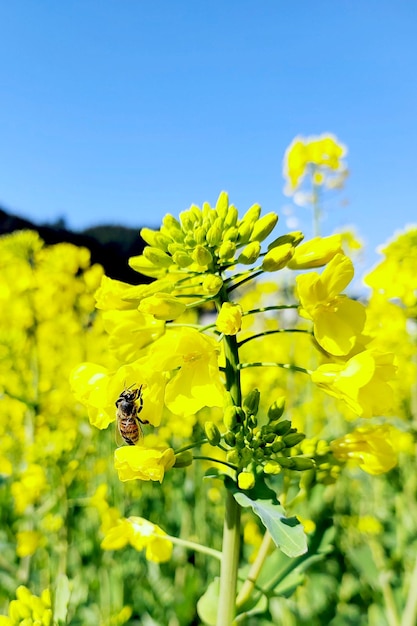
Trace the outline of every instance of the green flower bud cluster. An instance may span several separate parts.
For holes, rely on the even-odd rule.
[[[261,243],[270,235],[278,221],[277,213],[272,212],[260,217],[261,208],[257,203],[249,208],[241,219],[235,206],[229,204],[227,192],[221,192],[214,208],[207,203],[203,204],[202,208],[192,205],[188,210],[181,212],[178,219],[169,214],[165,216],[161,229],[157,231],[147,228],[141,229],[141,236],[147,244],[142,255],[129,259],[130,266],[144,274],[158,278],[168,271],[188,271],[200,273],[216,274],[220,270],[235,263],[250,265],[256,262],[261,253]],[[265,269],[271,272],[274,266],[281,267],[293,256],[294,246],[298,244],[302,237],[301,233],[290,233],[276,240],[267,255]],[[211,283],[208,290],[214,288]]]
[[[324,485],[334,484],[340,475],[344,463],[338,461],[334,456],[327,441],[315,438],[303,440],[300,446],[302,452],[304,456],[314,462],[315,471],[312,475],[304,477],[306,481],[303,486],[306,488],[317,482]]]
[[[224,442],[231,448],[227,454],[227,461],[237,466],[239,471],[255,466],[263,466],[265,473],[279,473],[282,468],[286,468],[300,471],[311,469],[315,466],[313,459],[302,456],[292,456],[293,449],[305,439],[305,435],[293,428],[290,420],[282,419],[285,407],[285,397],[278,398],[269,408],[267,414],[268,422],[259,427],[257,414],[259,410],[260,394],[259,389],[253,389],[244,399],[241,407],[229,406],[225,409],[223,421],[227,430],[223,437]]]

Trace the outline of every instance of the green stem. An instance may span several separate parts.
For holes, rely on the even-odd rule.
[[[240,530],[240,518],[241,512],[240,507],[228,489],[226,495],[221,567],[220,576],[220,591],[217,618],[217,626],[232,626],[236,612],[236,597],[241,535]],[[240,378],[238,346],[236,336],[230,335],[223,338],[224,343],[226,388],[234,405],[241,406],[242,398]],[[219,310],[222,304],[229,301],[227,289],[224,285],[218,296],[217,306]]]
[[[179,454],[183,452],[193,448],[198,447],[206,443],[208,443],[208,439],[206,437],[198,441],[185,445],[174,451],[176,453],[174,454]]]
[[[219,551],[198,543],[172,536],[168,535],[163,535],[163,539],[169,540],[173,544],[181,546],[194,551],[202,553],[220,560],[222,559],[222,553]],[[152,535],[161,540],[161,535],[155,533]]]
[[[255,587],[256,581],[264,564],[272,544],[272,538],[268,530],[264,535],[263,540],[255,559],[251,567],[246,580],[243,585],[238,595],[236,604],[238,608],[242,607],[249,599]]]
[[[236,466],[225,461],[206,456],[194,456],[193,454],[193,460],[206,460],[214,463],[218,463],[226,466],[230,468],[235,471],[238,470]]]
[[[311,375],[313,371],[308,369],[293,365],[288,363],[266,362],[251,362],[249,363],[240,363],[238,366],[240,370],[245,369],[251,367],[277,367],[285,369],[292,371],[296,371]]]
[[[273,330],[270,330],[255,334],[248,337],[240,341],[238,344],[239,347],[252,340],[265,336],[273,334],[282,333],[299,333],[311,335],[312,333],[309,331],[301,329],[277,329]]]
[[[240,507],[234,498],[231,492],[227,490],[226,497],[226,506],[224,523],[220,581],[220,587],[219,602],[217,618],[217,626],[232,626],[234,620],[236,608],[236,596],[240,543]]]
[[[417,554],[414,567],[409,585],[409,589],[407,597],[406,605],[404,610],[400,626],[414,626],[417,621]]]
[[[271,311],[275,311],[293,309],[293,310],[298,309],[299,305],[295,304],[291,305],[272,305],[248,310],[243,313],[243,316],[260,313]]]

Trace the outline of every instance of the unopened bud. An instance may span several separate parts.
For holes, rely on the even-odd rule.
[[[278,421],[284,413],[285,407],[285,403],[286,399],[285,396],[281,396],[269,407],[268,412],[268,418],[270,422]]]
[[[202,285],[204,293],[210,295],[215,295],[219,292],[223,285],[223,280],[217,275],[207,274],[204,279]]]
[[[197,264],[204,267],[209,265],[212,261],[212,256],[209,250],[199,244],[195,249],[192,254],[193,258]]]
[[[224,220],[224,224],[225,228],[235,227],[237,223],[238,217],[238,212],[237,208],[233,205],[230,205]]]
[[[209,246],[213,247],[218,245],[222,241],[222,237],[223,231],[222,224],[220,218],[217,218],[212,226],[208,230],[206,236],[206,240]]]
[[[261,242],[271,233],[275,226],[278,221],[278,216],[276,213],[270,212],[258,220],[255,224],[252,231],[251,237],[251,241],[256,241]]]
[[[157,266],[166,268],[172,265],[172,258],[167,254],[158,248],[148,246],[144,248],[143,255],[152,263]]]
[[[223,419],[223,422],[228,431],[234,431],[243,422],[242,413],[242,409],[239,407],[233,406],[229,406],[225,408]]]
[[[184,240],[184,233],[182,230],[180,222],[176,218],[170,214],[166,214],[163,219],[163,225],[165,228],[168,235],[171,236],[174,241],[180,242]]]
[[[178,468],[182,468],[191,465],[193,460],[193,456],[191,452],[192,451],[185,451],[181,453],[180,453],[175,456],[175,462],[174,467]]]
[[[252,472],[242,471],[238,476],[238,485],[239,489],[246,490],[252,489],[254,487],[255,483],[255,477],[253,473]]]
[[[206,435],[209,442],[212,446],[216,446],[220,443],[221,437],[221,436],[220,432],[218,428],[213,422],[209,421],[207,421],[204,426]]]
[[[268,251],[273,248],[289,243],[295,247],[299,245],[304,238],[303,232],[299,231],[295,231],[288,233],[277,238],[268,245]]]
[[[236,245],[231,241],[224,241],[221,245],[218,250],[218,255],[219,259],[227,261],[233,258],[236,251]]]
[[[265,271],[277,271],[285,267],[294,254],[294,247],[290,243],[273,248],[267,252],[263,260],[262,267]]]
[[[224,439],[225,443],[231,447],[234,447],[236,443],[236,437],[234,433],[232,432],[228,432],[224,435]]]
[[[270,426],[275,433],[275,434],[280,435],[284,435],[288,433],[290,431],[291,427],[291,422],[288,420],[281,420],[283,421],[275,422],[271,423]]]
[[[260,398],[260,394],[259,390],[255,388],[246,396],[243,402],[243,407],[246,411],[248,415],[256,415],[258,411]]]
[[[218,331],[226,335],[235,335],[241,330],[242,316],[242,309],[239,304],[231,303],[225,302],[227,303],[223,303],[218,315],[216,322],[216,327]]]
[[[243,249],[238,258],[238,262],[244,264],[248,265],[254,263],[258,258],[261,251],[261,244],[257,241],[252,241]]]
[[[182,302],[178,300],[173,296],[163,293],[157,293],[149,297],[143,298],[140,303],[138,309],[143,313],[152,315],[156,320],[166,321],[175,319],[181,315],[186,309],[186,305]]]
[[[217,200],[215,208],[219,217],[223,219],[224,219],[227,214],[229,205],[227,192],[223,191],[219,194],[219,196]]]
[[[175,263],[178,267],[183,268],[187,267],[193,263],[193,260],[191,256],[186,253],[182,251],[178,251],[173,254],[173,259]]]
[[[293,432],[295,433],[289,433],[283,436],[282,440],[287,448],[292,447],[296,445],[301,442],[305,438],[305,434],[297,432]]]

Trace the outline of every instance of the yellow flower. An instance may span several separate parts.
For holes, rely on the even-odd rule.
[[[173,546],[166,534],[160,527],[141,517],[132,516],[128,518],[120,518],[112,528],[108,529],[101,544],[102,549],[107,550],[116,550],[121,549],[129,544],[139,551],[146,550],[146,559],[158,563],[167,562],[171,558]]]
[[[9,624],[12,626],[22,625],[27,626],[37,625],[42,626],[50,626],[52,623],[51,599],[49,589],[43,591],[40,597],[31,594],[29,590],[23,586],[19,586],[16,591],[16,599],[9,603],[9,622],[3,620],[3,624]]]
[[[331,172],[346,173],[346,167],[341,159],[346,153],[346,149],[344,145],[338,142],[337,138],[330,134],[324,134],[318,137],[313,136],[309,137],[296,137],[287,149],[284,156],[283,172],[284,176],[287,180],[287,186],[285,191],[289,196],[299,187],[307,171],[308,165],[312,166],[313,179],[316,184],[322,184],[327,183],[330,187],[331,181],[327,181],[327,175]]]
[[[12,494],[15,502],[15,508],[18,513],[23,513],[27,507],[37,501],[46,488],[46,478],[44,469],[39,464],[31,464],[22,474],[20,480],[13,483],[11,487]]]
[[[393,355],[380,355],[366,350],[352,357],[345,363],[335,363],[322,365],[311,374],[312,381],[329,394],[344,401],[358,416],[367,417],[384,414],[390,409],[393,399],[393,393],[388,381],[394,376]]]
[[[34,531],[22,531],[17,533],[17,540],[16,555],[22,558],[33,555],[39,546],[41,541],[42,537],[41,533]]]
[[[140,312],[152,315],[157,320],[165,320],[163,321],[173,320],[180,316],[186,310],[186,305],[175,297],[165,293],[157,293],[142,300],[139,305],[139,310]]]
[[[154,426],[159,426],[161,420],[164,400],[165,379],[164,375],[149,368],[147,358],[142,359],[121,367],[114,373],[103,367],[90,363],[83,363],[72,371],[70,380],[74,396],[87,407],[90,423],[97,428],[103,429],[116,419],[116,408],[115,403],[124,389],[142,385],[143,407],[140,418]]]
[[[110,350],[121,364],[131,362],[143,356],[143,348],[149,345],[165,332],[165,323],[155,319],[153,316],[142,313],[136,309],[123,311],[118,310],[106,311],[103,315],[103,324],[105,329],[109,336],[108,341],[108,345]]]
[[[328,237],[316,237],[298,246],[295,250],[294,255],[287,265],[291,270],[304,269],[321,267],[330,262],[336,254],[343,253],[342,244],[342,235],[333,235]]]
[[[314,324],[314,336],[322,348],[331,354],[337,356],[348,354],[354,346],[357,338],[364,326],[366,317],[365,308],[362,304],[347,297],[339,294],[348,284],[353,276],[353,266],[350,259],[341,254],[337,254],[329,263],[321,275],[315,272],[298,276],[296,280],[298,296],[301,304],[299,311],[301,316],[312,320]]]
[[[175,462],[175,456],[172,448],[164,449],[150,449],[137,446],[124,446],[115,450],[114,456],[115,466],[121,481],[136,480],[134,479],[149,481],[149,480],[162,482],[165,472],[172,468]]]
[[[397,464],[397,453],[394,446],[395,436],[396,429],[388,424],[384,424],[379,426],[359,427],[352,432],[336,440],[331,443],[331,448],[336,458],[343,461],[354,461],[366,472],[373,475],[378,475],[387,472]]]
[[[145,519],[140,517],[131,516],[128,520],[132,527],[133,531],[130,542],[132,546],[139,550],[146,548],[146,559],[157,563],[166,562],[170,560],[172,554],[173,544],[169,539],[166,539],[166,534],[161,528]]]
[[[147,363],[150,369],[157,372],[178,370],[166,386],[165,399],[166,406],[174,413],[178,415],[192,415],[204,407],[223,406],[223,399],[224,389],[220,377],[218,361],[219,346],[215,340],[194,329],[184,327],[179,330],[175,330],[167,333],[152,345]]]
[[[238,474],[238,487],[243,490],[247,490],[253,488],[255,484],[255,477],[253,473],[244,471]]]
[[[216,321],[216,328],[222,333],[226,335],[234,335],[241,330],[242,316],[242,308],[239,304],[231,303],[223,303]]]

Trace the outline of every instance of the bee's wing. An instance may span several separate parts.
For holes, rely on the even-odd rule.
[[[120,446],[125,445],[125,442],[120,432],[119,425],[119,421],[120,420],[116,419],[115,426],[115,440],[117,447],[122,447]]]

